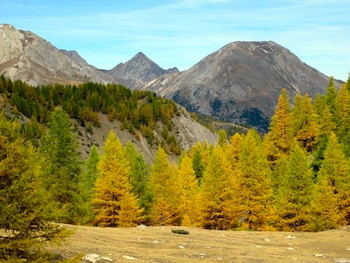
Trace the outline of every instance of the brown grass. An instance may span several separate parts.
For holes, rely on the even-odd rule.
[[[317,233],[303,233],[297,232],[289,233],[283,232],[217,231],[183,227],[157,227],[135,228],[102,228],[78,226],[74,235],[70,237],[69,244],[55,251],[66,257],[72,256],[78,253],[95,254],[111,258],[116,262],[206,262],[251,262],[255,263],[262,262],[336,262],[336,259],[348,259],[340,262],[350,262],[350,231],[350,227]],[[172,229],[183,229],[189,231],[189,235],[172,234]],[[134,260],[126,259],[125,256],[135,258]],[[70,229],[75,227],[67,225]]]

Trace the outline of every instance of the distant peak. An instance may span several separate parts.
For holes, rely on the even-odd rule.
[[[150,64],[155,64],[154,62],[143,53],[142,52],[138,52],[132,59],[127,62],[142,63],[146,62]]]
[[[143,53],[141,51],[137,53],[134,57],[143,57],[147,58],[147,56]]]

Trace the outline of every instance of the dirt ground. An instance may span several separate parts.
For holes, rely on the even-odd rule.
[[[69,244],[55,251],[64,256],[71,256],[78,253],[89,254],[96,254],[113,259],[114,262],[183,262],[243,262],[257,263],[264,262],[300,262],[304,263],[311,262],[327,262],[350,263],[350,226],[340,229],[316,233],[282,232],[226,231],[218,231],[181,227],[156,227],[134,228],[101,228],[80,226],[76,227],[67,225],[66,228],[76,228],[76,233],[69,238]],[[183,229],[189,231],[188,235],[173,234],[172,229]]]

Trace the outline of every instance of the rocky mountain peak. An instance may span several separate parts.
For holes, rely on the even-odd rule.
[[[147,84],[142,88],[154,91],[163,96],[171,98],[191,111],[213,116],[224,121],[247,124],[255,127],[262,131],[267,131],[270,119],[275,109],[282,88],[286,88],[290,98],[294,98],[297,92],[308,93],[312,98],[318,93],[324,93],[329,81],[328,77],[303,62],[287,49],[271,41],[262,41],[258,42],[233,42],[226,45],[217,51],[207,56],[187,70],[175,75],[163,76]]]
[[[135,60],[133,61],[146,61],[151,63],[155,63],[149,59],[145,54],[140,51],[141,52],[138,52],[131,60],[131,61]]]
[[[138,52],[138,53],[125,63],[121,63],[116,66],[112,69],[105,72],[115,78],[120,79],[122,83],[131,88],[135,88],[160,76],[167,74],[179,72],[177,68],[174,68],[167,70],[162,69],[162,68],[150,59],[142,52]]]

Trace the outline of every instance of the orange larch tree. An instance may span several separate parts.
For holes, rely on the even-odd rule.
[[[100,160],[98,164],[98,177],[96,181],[95,194],[93,201],[94,210],[96,217],[94,221],[95,224],[106,227],[125,227],[136,226],[143,219],[141,215],[143,210],[138,208],[138,199],[131,193],[132,187],[129,182],[130,164],[126,158],[124,150],[120,141],[112,130],[106,140]]]

